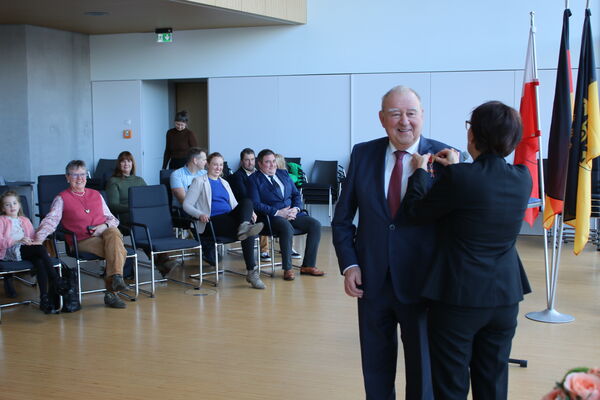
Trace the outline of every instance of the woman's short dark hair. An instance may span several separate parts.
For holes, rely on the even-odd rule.
[[[81,160],[72,160],[66,165],[65,170],[67,176],[71,170],[75,170],[81,168],[87,169],[86,166],[85,162]]]
[[[123,177],[123,174],[121,169],[120,164],[123,160],[128,160],[132,162],[132,168],[130,174],[131,176],[135,175],[135,171],[136,165],[135,160],[132,154],[128,151],[122,151],[118,156],[117,162],[112,176],[115,177]]]
[[[211,164],[210,163],[213,158],[220,157],[218,158],[224,159],[224,158],[221,153],[217,152],[214,152],[207,156],[207,163]]]
[[[520,141],[522,136],[522,127],[520,115],[515,109],[504,104],[498,101],[489,101],[475,108],[471,116],[471,130],[473,137],[473,141],[476,149],[483,154],[490,153],[505,157],[513,151]]]
[[[258,154],[256,158],[258,161],[262,163],[263,158],[268,155],[275,155],[275,154],[272,150],[268,149],[262,149]]]
[[[188,112],[184,110],[177,112],[175,116],[175,122],[182,122],[187,123],[188,121]]]

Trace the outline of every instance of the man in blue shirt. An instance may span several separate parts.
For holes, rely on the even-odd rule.
[[[182,205],[186,193],[194,178],[204,175],[208,172],[205,169],[207,156],[207,152],[204,148],[192,147],[188,153],[187,163],[183,167],[173,171],[170,177],[170,186],[175,199]]]

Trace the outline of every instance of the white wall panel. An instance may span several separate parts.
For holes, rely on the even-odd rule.
[[[425,113],[425,122],[422,134],[429,138],[430,126],[430,73],[399,74],[364,74],[352,75],[351,113],[352,123],[352,145],[381,137],[386,135],[385,131],[381,125],[378,114],[381,108],[381,100],[383,95],[394,86],[401,85],[411,87],[420,94]]]
[[[131,152],[137,161],[141,159],[141,81],[134,80],[132,81],[114,81],[92,82],[93,127],[94,159],[94,168],[99,158],[116,159],[121,151],[127,150]],[[123,129],[131,129],[133,134],[131,139],[123,139]]]
[[[167,81],[142,81],[142,87],[141,110],[142,117],[141,126],[141,146],[142,158],[138,160],[138,175],[143,177],[147,184],[151,185],[159,183],[159,171],[162,167],[162,163],[166,141],[166,131],[170,128],[169,119],[168,86]]]
[[[466,150],[466,137],[465,120],[468,120],[473,109],[484,102],[491,100],[499,100],[510,106],[515,106],[515,79],[513,71],[490,71],[486,72],[431,73],[431,138],[438,140],[462,150]]]

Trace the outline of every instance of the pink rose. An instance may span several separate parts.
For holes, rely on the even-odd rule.
[[[560,400],[565,398],[566,397],[564,392],[560,389],[557,388],[552,391],[544,396],[541,400]]]
[[[567,391],[578,396],[583,399],[590,400],[600,400],[600,378],[598,375],[580,372],[568,374],[565,379],[564,386]]]

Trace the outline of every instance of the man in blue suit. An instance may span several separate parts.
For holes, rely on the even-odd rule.
[[[413,89],[397,85],[383,96],[379,119],[388,136],[357,145],[353,149],[347,176],[344,182],[332,224],[333,240],[346,292],[349,296],[358,298],[358,312],[363,374],[367,399],[386,400],[395,399],[395,381],[397,358],[397,328],[399,323],[404,350],[406,379],[406,399],[433,399],[426,325],[426,308],[420,297],[420,292],[434,249],[434,229],[432,225],[416,226],[408,223],[399,204],[406,189],[408,177],[412,174],[411,155],[416,152],[443,155],[447,145],[421,136],[423,124],[423,111],[420,98]],[[358,209],[359,213],[358,227],[352,224]],[[432,164],[431,182],[434,175]]]
[[[265,149],[258,153],[257,158],[259,169],[249,177],[248,186],[248,194],[259,217],[267,215],[270,217],[271,227],[275,234],[279,237],[282,259],[283,279],[290,281],[295,279],[291,258],[293,236],[295,228],[307,234],[303,263],[300,269],[301,274],[316,276],[323,276],[324,272],[316,268],[316,260],[322,227],[318,221],[301,211],[302,207],[301,196],[291,179],[287,171],[282,169],[277,169],[274,151]]]

